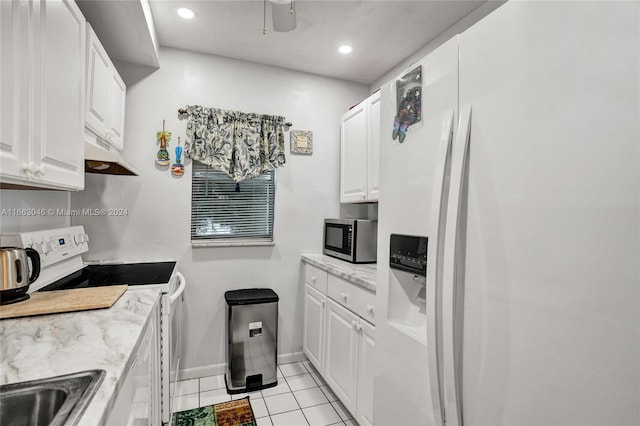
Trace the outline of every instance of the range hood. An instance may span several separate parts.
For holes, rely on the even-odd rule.
[[[138,170],[117,151],[111,148],[107,143],[105,148],[93,144],[89,142],[85,142],[85,173],[92,173],[116,175],[131,175],[135,176],[139,175]],[[99,140],[95,141],[100,144]]]

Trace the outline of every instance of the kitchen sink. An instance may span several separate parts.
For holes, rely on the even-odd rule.
[[[11,384],[0,386],[0,425],[5,426],[43,426],[76,425],[105,376],[105,370],[88,370],[49,378]]]

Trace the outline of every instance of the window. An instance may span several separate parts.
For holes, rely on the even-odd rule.
[[[237,184],[224,173],[213,170],[212,168],[197,161],[192,162],[192,194],[191,237],[192,245],[256,245],[273,243],[273,232],[275,185],[275,170]]]

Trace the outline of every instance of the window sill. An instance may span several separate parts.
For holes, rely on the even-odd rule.
[[[275,246],[275,242],[271,241],[250,240],[236,241],[225,241],[203,240],[196,241],[191,241],[191,245],[193,248],[210,247],[238,247],[261,246]]]

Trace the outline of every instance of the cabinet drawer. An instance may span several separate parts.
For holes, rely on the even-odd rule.
[[[336,302],[350,310],[372,324],[375,324],[375,293],[369,291],[334,275],[328,274],[328,284],[327,295]]]
[[[327,294],[327,278],[328,274],[326,271],[305,262],[305,282],[318,290],[323,294]]]

